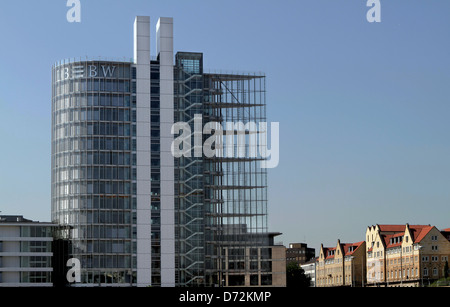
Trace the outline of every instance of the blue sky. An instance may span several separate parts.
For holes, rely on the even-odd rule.
[[[26,1],[0,1],[0,134],[2,138],[0,157],[0,209],[3,214],[21,214],[34,220],[50,221],[51,65],[60,59],[85,56],[133,57],[132,27],[135,15],[151,15],[153,34],[158,17],[174,17],[174,50],[204,52],[205,68],[230,71],[264,71],[267,76],[268,121],[280,122],[280,165],[269,171],[269,230],[284,233],[279,239],[286,245],[292,242],[305,242],[316,248],[325,245],[363,240],[366,227],[373,224],[394,223],[431,224],[441,228],[450,227],[450,85],[450,60],[449,56],[450,2],[439,0],[381,0],[381,23],[368,23],[366,0],[283,0],[279,1],[251,0],[240,1],[170,0],[141,1],[81,0],[81,23],[67,23],[66,0]]]

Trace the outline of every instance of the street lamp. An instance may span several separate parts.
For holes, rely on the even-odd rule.
[[[423,274],[422,259],[420,251],[423,247],[424,246],[417,245],[419,252],[419,258],[420,264],[419,269],[419,273],[421,277],[421,285],[423,288]]]
[[[401,285],[402,288],[403,284],[403,258],[403,253],[402,255],[403,248],[401,244],[400,246],[400,269]]]
[[[355,286],[354,285],[354,260],[352,259],[355,259],[355,256],[350,256],[349,258],[351,262],[352,269],[352,273],[351,277],[352,275],[351,287]]]

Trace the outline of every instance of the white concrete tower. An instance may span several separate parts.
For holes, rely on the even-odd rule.
[[[136,67],[136,156],[136,161],[137,175],[136,180],[137,190],[137,202],[136,206],[137,224],[137,286],[142,287],[151,285],[151,188],[151,153],[150,149],[151,137],[150,131],[151,127],[150,107],[151,97],[150,90],[151,86],[150,75],[150,18],[147,16],[137,16],[134,25],[134,60]]]
[[[157,56],[159,56],[160,68],[160,126],[161,133],[160,137],[161,141],[161,287],[171,287],[175,286],[175,230],[174,207],[174,158],[171,151],[171,146],[173,139],[171,132],[171,128],[174,122],[174,77],[173,72],[174,66],[173,57],[173,19],[161,17],[158,21],[156,28],[157,50]]]

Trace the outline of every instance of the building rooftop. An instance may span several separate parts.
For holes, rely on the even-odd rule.
[[[7,224],[18,223],[22,224],[26,223],[33,224],[49,224],[54,225],[53,223],[47,222],[43,222],[35,221],[28,219],[25,218],[21,215],[0,215],[0,224]]]
[[[0,222],[8,223],[17,222],[23,223],[24,222],[33,222],[32,220],[26,219],[23,216],[19,215],[0,215]]]

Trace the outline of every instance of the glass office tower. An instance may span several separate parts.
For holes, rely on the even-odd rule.
[[[82,282],[89,284],[128,284],[132,283],[133,246],[132,235],[133,204],[136,202],[133,179],[136,170],[133,151],[134,113],[133,102],[135,98],[132,93],[132,78],[133,72],[131,63],[96,61],[68,61],[59,63],[53,67],[52,129],[52,220],[62,226],[70,226],[70,238],[73,248],[71,255],[79,259],[82,267]]]
[[[81,285],[153,286],[175,286],[174,189],[174,159],[171,153],[171,127],[173,123],[173,27],[171,18],[160,18],[157,25],[157,57],[150,59],[150,17],[138,16],[134,24],[134,59],[128,62],[84,59],[62,61],[54,65],[52,71],[52,220],[60,225],[57,239],[70,241],[68,256],[81,261]]]
[[[203,53],[178,52],[174,57],[173,46],[173,18],[160,18],[156,26],[156,57],[150,56],[150,17],[137,16],[134,25],[134,59],[129,61],[111,61],[96,59],[67,60],[55,64],[52,69],[52,221],[60,226],[57,239],[70,241],[68,257],[80,259],[81,265],[81,282],[74,286],[208,286],[231,285],[271,285],[270,247],[275,234],[268,233],[267,220],[267,172],[261,165],[262,158],[253,155],[249,140],[256,135],[255,129],[248,129],[243,136],[244,143],[237,142],[242,136],[226,124],[240,122],[258,125],[266,120],[265,76],[257,74],[217,74],[203,72]],[[175,136],[172,129],[174,122],[186,122],[192,129],[191,137],[194,151],[211,136],[202,134],[202,125],[213,122],[233,131],[231,139],[224,136],[223,143],[233,142],[232,150],[225,155],[180,157],[174,158],[172,144]],[[199,118],[201,122],[200,131],[194,132]],[[202,143],[196,144],[199,136]]]

